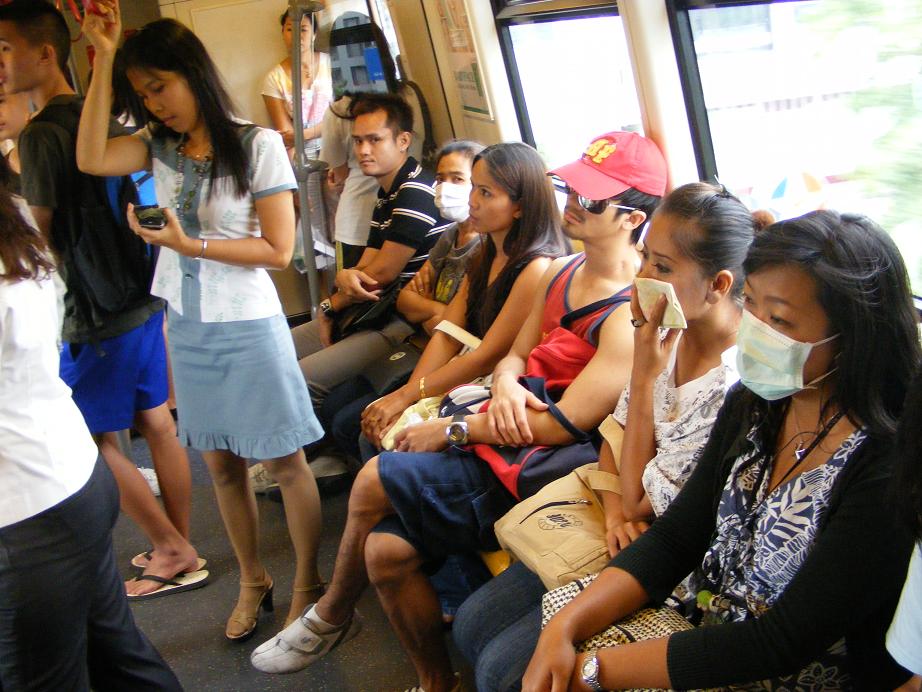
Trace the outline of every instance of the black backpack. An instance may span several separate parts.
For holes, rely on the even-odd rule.
[[[55,227],[52,233],[64,266],[67,289],[75,296],[74,304],[82,322],[91,328],[103,327],[109,316],[127,311],[150,301],[150,290],[155,262],[154,250],[132,231],[128,225],[125,211],[128,203],[137,205],[139,201],[137,188],[130,176],[98,177],[76,171],[68,191],[69,201],[66,228]],[[82,102],[75,99],[67,103],[48,105],[31,120],[52,125],[66,150],[74,151],[76,133],[78,128]],[[111,184],[117,188],[117,208],[113,210],[108,189]]]

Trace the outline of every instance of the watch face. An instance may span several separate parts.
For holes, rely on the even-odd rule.
[[[588,656],[584,662],[582,668],[582,674],[585,679],[596,679],[598,672],[598,662],[596,656]]]
[[[448,428],[448,437],[451,443],[456,444],[467,442],[468,433],[467,424],[463,422],[452,422]]]

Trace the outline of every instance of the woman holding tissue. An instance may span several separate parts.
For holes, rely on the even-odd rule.
[[[264,268],[283,269],[290,261],[294,244],[294,210],[290,199],[295,183],[280,134],[235,120],[216,69],[200,40],[179,22],[167,19],[154,21],[126,40],[122,50],[127,76],[151,116],[149,125],[133,135],[107,139],[113,61],[122,26],[117,2],[102,2],[103,15],[88,14],[82,29],[96,48],[95,73],[83,110],[77,144],[77,162],[83,171],[97,175],[121,175],[144,168],[153,170],[158,199],[164,207],[167,225],[158,231],[141,228],[130,205],[128,214],[133,230],[146,241],[161,247],[151,292],[169,302],[169,340],[178,407],[180,441],[201,451],[211,474],[220,511],[241,570],[239,599],[226,624],[225,637],[239,642],[254,632],[260,610],[272,610],[273,581],[259,558],[257,506],[247,472],[247,459],[261,459],[279,484],[296,558],[291,614],[294,618],[323,592],[317,568],[317,548],[321,529],[319,495],[301,447],[322,436],[274,287]]]
[[[642,266],[637,275],[631,308],[634,316],[634,357],[631,376],[613,415],[600,426],[606,439],[600,452],[599,469],[620,473],[615,458],[620,459],[621,493],[599,491],[604,505],[610,555],[616,555],[649,527],[649,523],[672,502],[693,469],[709,435],[728,388],[737,381],[734,346],[742,308],[742,266],[756,227],[762,223],[738,200],[720,187],[705,183],[682,185],[667,196],[656,211],[644,240]],[[475,665],[479,690],[512,690],[521,678],[540,633],[541,599],[546,590],[540,579],[519,562],[477,591],[460,609],[453,629],[460,648]],[[491,632],[481,627],[487,612],[497,625]]]

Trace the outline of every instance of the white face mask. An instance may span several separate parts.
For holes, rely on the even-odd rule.
[[[737,337],[737,366],[741,381],[745,386],[764,399],[771,401],[781,399],[813,386],[832,373],[834,369],[806,384],[803,380],[803,368],[813,348],[838,338],[838,334],[814,343],[797,341],[781,333],[744,309]]]
[[[444,219],[461,223],[469,217],[469,199],[472,188],[471,184],[458,184],[446,182],[440,182],[435,185],[435,204]]]

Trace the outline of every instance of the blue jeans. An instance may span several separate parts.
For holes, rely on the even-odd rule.
[[[498,576],[488,582],[465,601],[457,612],[452,631],[454,639],[459,649],[474,667],[477,692],[502,692],[521,689],[521,680],[533,654],[541,631],[541,598],[546,590],[541,580],[521,563],[516,563]]]

